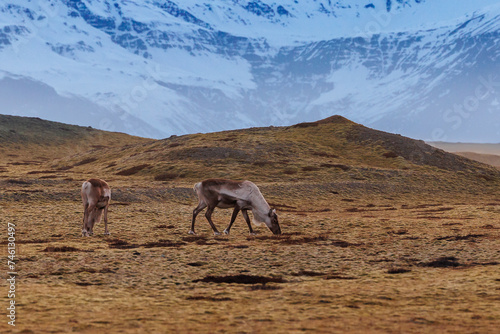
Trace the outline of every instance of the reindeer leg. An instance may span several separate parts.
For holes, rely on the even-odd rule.
[[[236,206],[233,211],[229,226],[223,231],[225,235],[226,234],[229,235],[230,231],[231,228],[240,210],[239,207]]]
[[[95,223],[95,218],[96,212],[94,212],[98,209],[94,209],[91,215],[90,214],[90,219],[88,223],[87,232],[88,230],[88,235],[91,236],[93,235],[93,227]]]
[[[109,204],[108,206],[107,204],[103,210],[104,210],[104,216],[105,230],[104,234],[106,235],[110,235],[108,228],[108,220],[107,216]]]
[[[242,214],[249,228],[250,234],[254,235],[257,234],[253,231],[249,217],[246,209],[244,209],[243,211],[242,209]]]
[[[89,233],[91,236],[95,233],[93,233],[93,228],[96,222],[96,217],[99,213],[97,208],[94,208],[91,220],[89,222],[89,226],[88,231],[89,229]]]
[[[97,210],[95,205],[89,205],[88,207],[88,211],[86,225],[86,232],[87,236],[92,236],[93,234],[93,226],[95,222],[96,214],[96,210]]]
[[[193,214],[192,218],[191,227],[190,231],[187,233],[192,234],[196,234],[195,231],[194,226],[195,228],[195,220],[197,216],[207,205],[203,202],[200,201],[197,207],[193,210]]]
[[[87,235],[87,227],[86,229],[87,222],[89,218],[88,209],[88,204],[87,202],[84,206],[84,214],[82,228],[82,237],[88,236]]]
[[[213,230],[215,236],[216,235],[220,235],[222,234],[218,231],[211,218],[212,212],[213,214],[214,208],[209,206],[206,212],[205,216]]]
[[[96,223],[100,223],[104,211],[104,207],[99,206],[99,203],[95,206],[93,218],[91,221],[91,235],[93,235],[94,234],[93,229]]]

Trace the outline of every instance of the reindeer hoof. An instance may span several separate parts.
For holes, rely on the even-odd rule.
[[[231,232],[227,229],[226,228],[223,232],[224,234],[229,235],[230,233],[228,232]]]
[[[104,235],[110,235],[110,232],[105,232]]]
[[[250,235],[254,236],[258,234],[259,233],[254,232],[250,232]]]
[[[191,229],[188,233],[188,234],[195,235],[196,233],[192,230]]]
[[[217,231],[214,231],[214,235],[216,236],[221,235],[221,233]]]

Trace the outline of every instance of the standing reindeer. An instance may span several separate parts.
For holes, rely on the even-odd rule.
[[[217,229],[212,221],[211,216],[215,208],[234,208],[229,226],[224,231],[225,234],[229,234],[231,227],[234,222],[240,210],[249,228],[251,234],[254,234],[247,211],[251,210],[253,214],[253,221],[257,226],[264,222],[274,235],[282,234],[278,221],[278,217],[275,210],[270,208],[259,189],[255,184],[249,181],[235,181],[223,179],[208,179],[201,182],[195,183],[194,190],[198,197],[199,203],[193,212],[190,234],[195,234],[195,221],[196,217],[204,208],[208,207],[205,215],[216,236],[221,234]]]
[[[93,235],[93,228],[95,223],[100,221],[103,213],[104,213],[105,230],[105,235],[110,235],[107,225],[108,221],[107,216],[109,204],[111,197],[111,191],[109,185],[104,180],[98,179],[89,179],[83,183],[81,193],[82,200],[84,208],[84,214],[82,230],[82,236],[88,236]]]

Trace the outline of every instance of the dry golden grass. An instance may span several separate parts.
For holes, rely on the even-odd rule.
[[[500,199],[498,174],[488,167],[449,156],[442,157],[442,168],[427,164],[429,157],[404,158],[403,143],[389,147],[382,141],[357,141],[355,123],[329,122],[288,128],[255,129],[170,138],[162,141],[138,141],[123,136],[117,146],[85,149],[64,157],[55,146],[41,163],[15,164],[15,157],[0,166],[1,223],[13,222],[17,225],[18,281],[16,299],[18,316],[14,332],[27,333],[79,332],[84,333],[258,333],[265,332],[288,333],[314,332],[325,333],[492,333],[499,329]],[[265,227],[256,227],[257,236],[250,236],[243,219],[239,216],[229,236],[214,237],[203,215],[198,216],[196,237],[187,234],[196,200],[192,190],[193,183],[208,176],[251,179],[258,184],[267,200],[278,209],[283,235],[274,237]],[[112,202],[109,215],[111,236],[103,236],[103,223],[97,224],[94,237],[81,238],[82,210],[79,195],[80,184],[90,176],[104,177],[112,187]],[[230,210],[215,210],[214,221],[221,230],[230,221]],[[10,155],[13,143],[1,148]],[[6,281],[2,279],[2,289],[6,292]],[[0,328],[7,330],[5,318]]]

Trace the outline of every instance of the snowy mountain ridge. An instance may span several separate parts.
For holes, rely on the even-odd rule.
[[[434,2],[421,0],[289,1],[140,1],[53,0],[49,1],[24,1],[0,5],[0,97],[5,103],[0,113],[28,115],[157,138],[175,134],[212,131],[253,126],[284,125],[340,114],[367,125],[424,139],[445,140],[494,141],[500,135],[499,90],[495,73],[499,73],[500,6],[496,1],[458,2],[449,0]],[[476,96],[475,91],[487,82],[486,93]]]

